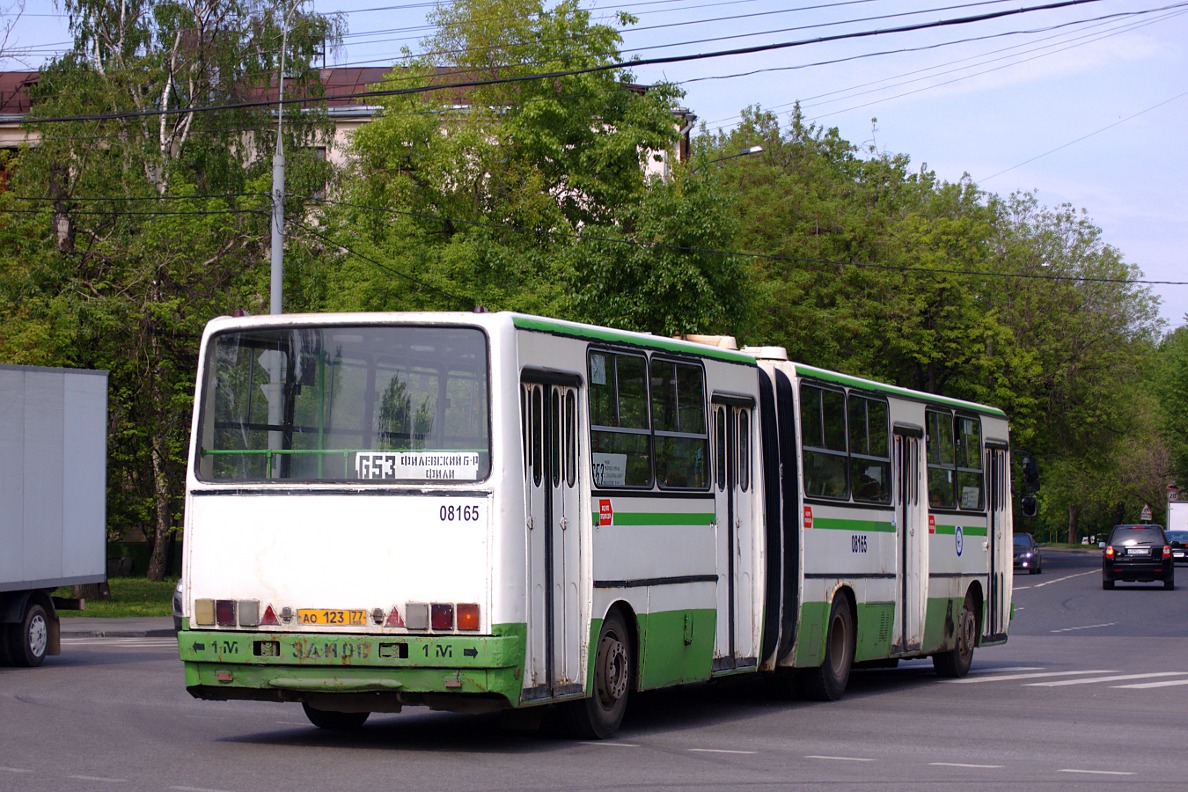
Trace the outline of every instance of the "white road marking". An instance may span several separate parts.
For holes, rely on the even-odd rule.
[[[1098,674],[1108,674],[1119,673],[1115,670],[1102,670],[1067,671],[1063,672],[1046,672],[1011,674],[993,674],[984,676],[970,677],[959,679],[945,680],[946,683],[955,684],[969,684],[1000,681],[1012,681],[1026,679],[1036,679],[1048,677],[1076,676]]]
[[[962,768],[979,769],[1002,769],[1004,765],[994,765],[976,764],[960,763],[938,762],[931,762],[930,766]]]
[[[1049,631],[1053,634],[1074,631],[1108,627],[1116,625],[1118,622],[1112,622],[1110,623],[1106,623],[1063,628]]]
[[[1013,587],[1016,591],[1043,587],[1083,576],[1099,574],[1099,570],[1094,569],[1087,572],[1077,573],[1058,578],[1047,580],[1041,583],[1025,586],[1020,586],[1016,585]]]
[[[126,783],[128,779],[118,778],[112,778],[82,775],[69,775],[68,778],[77,780],[98,782],[121,783]]]
[[[1182,677],[1187,676],[1188,672],[1153,672],[1149,673],[1119,675],[1100,677],[1084,678],[1068,680],[1037,682],[1027,684],[1024,686],[1042,686],[1051,687],[1089,684],[1136,679],[1148,679],[1158,677],[1178,676]],[[1188,683],[1188,679],[1184,679],[1183,683]]]
[[[1186,678],[1156,682],[1131,684],[1125,685],[1116,685],[1111,687],[1122,689],[1146,689],[1188,685],[1188,676]]]
[[[1057,771],[1062,773],[1083,774],[1105,775],[1116,776],[1129,776],[1136,774],[1132,772],[1120,771],[1087,770],[1081,769],[1062,769]]]
[[[29,769],[0,766],[0,771],[22,774],[32,773],[34,770]]]
[[[639,744],[635,744],[620,742],[596,741],[583,741],[578,744],[601,747],[630,748],[635,748],[640,747]]]
[[[751,755],[755,754],[755,751],[721,749],[697,748],[689,748],[688,752],[700,752],[709,753],[728,754]]]
[[[875,760],[871,758],[840,756],[818,755],[809,755],[804,758],[809,759],[830,760],[837,761],[860,762],[872,762]]]

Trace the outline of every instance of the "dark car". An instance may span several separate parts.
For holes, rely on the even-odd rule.
[[[1015,571],[1025,571],[1031,574],[1039,574],[1042,570],[1042,558],[1039,547],[1030,533],[1015,533],[1013,539],[1014,567]]]
[[[1167,530],[1165,533],[1172,550],[1172,555],[1174,563],[1188,563],[1188,531],[1182,530]]]
[[[1174,565],[1171,547],[1164,533],[1162,526],[1154,524],[1127,524],[1114,526],[1103,553],[1102,566],[1102,584],[1104,589],[1113,589],[1116,580],[1152,582],[1162,581],[1166,590],[1174,590]]]

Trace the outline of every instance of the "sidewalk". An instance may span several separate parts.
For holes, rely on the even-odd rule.
[[[80,617],[61,617],[60,621],[62,637],[174,637],[172,617],[140,617],[118,618]]]

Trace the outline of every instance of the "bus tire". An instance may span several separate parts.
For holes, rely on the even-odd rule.
[[[824,660],[820,666],[797,671],[797,685],[802,698],[818,701],[835,701],[841,698],[847,687],[855,652],[855,632],[853,616],[845,596],[835,596],[827,625]]]
[[[49,617],[45,608],[37,602],[31,602],[28,606],[21,622],[10,626],[7,637],[9,661],[12,665],[26,667],[37,667],[43,663],[49,646]]]
[[[616,733],[624,716],[633,681],[634,663],[631,640],[625,620],[618,610],[613,610],[606,617],[599,633],[592,679],[592,695],[582,700],[568,703],[566,707],[566,718],[571,731],[575,736],[585,739],[607,739]]]
[[[939,676],[950,678],[961,678],[967,675],[972,664],[972,658],[977,641],[978,627],[973,597],[968,592],[963,603],[956,630],[955,645],[953,649],[933,655],[934,669]]]
[[[371,713],[367,712],[341,712],[318,709],[303,701],[302,703],[306,716],[313,725],[321,729],[332,730],[351,730],[360,728],[366,721]]]

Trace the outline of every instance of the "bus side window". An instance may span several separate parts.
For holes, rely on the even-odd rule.
[[[844,392],[808,384],[801,384],[801,422],[803,439],[805,495],[842,499],[848,497],[846,412]]]
[[[982,451],[980,425],[979,419],[973,417],[957,416],[956,423],[957,433],[956,460],[957,472],[956,476],[959,499],[959,508],[967,510],[982,510],[984,501],[984,479],[982,465]]]
[[[534,485],[539,486],[542,481],[543,455],[543,388],[539,386],[534,386],[532,396],[531,438],[533,479]]]
[[[740,410],[738,415],[739,419],[739,429],[738,433],[739,441],[739,480],[741,491],[748,491],[750,487],[751,464],[750,455],[750,412],[746,410]]]
[[[726,408],[720,405],[715,408],[715,467],[717,478],[717,487],[719,491],[725,490],[727,478],[727,443]]]
[[[707,430],[704,370],[700,366],[653,358],[650,367],[652,419],[655,442],[656,479],[661,488],[706,489],[708,485],[709,434]]]
[[[576,475],[578,448],[577,415],[576,396],[574,391],[570,390],[566,392],[565,404],[566,428],[565,477],[567,486],[573,487],[576,481]]]
[[[931,409],[926,411],[926,433],[929,506],[937,508],[954,508],[955,504],[956,473],[954,469],[955,455],[954,423],[952,412]]]
[[[651,487],[653,482],[652,461],[652,439],[649,412],[647,363],[645,356],[597,350],[591,350],[588,357],[590,432],[592,473],[595,487]]]
[[[850,471],[853,499],[860,502],[877,503],[889,503],[891,498],[890,448],[888,440],[888,407],[885,401],[862,396],[852,392],[848,396]]]

